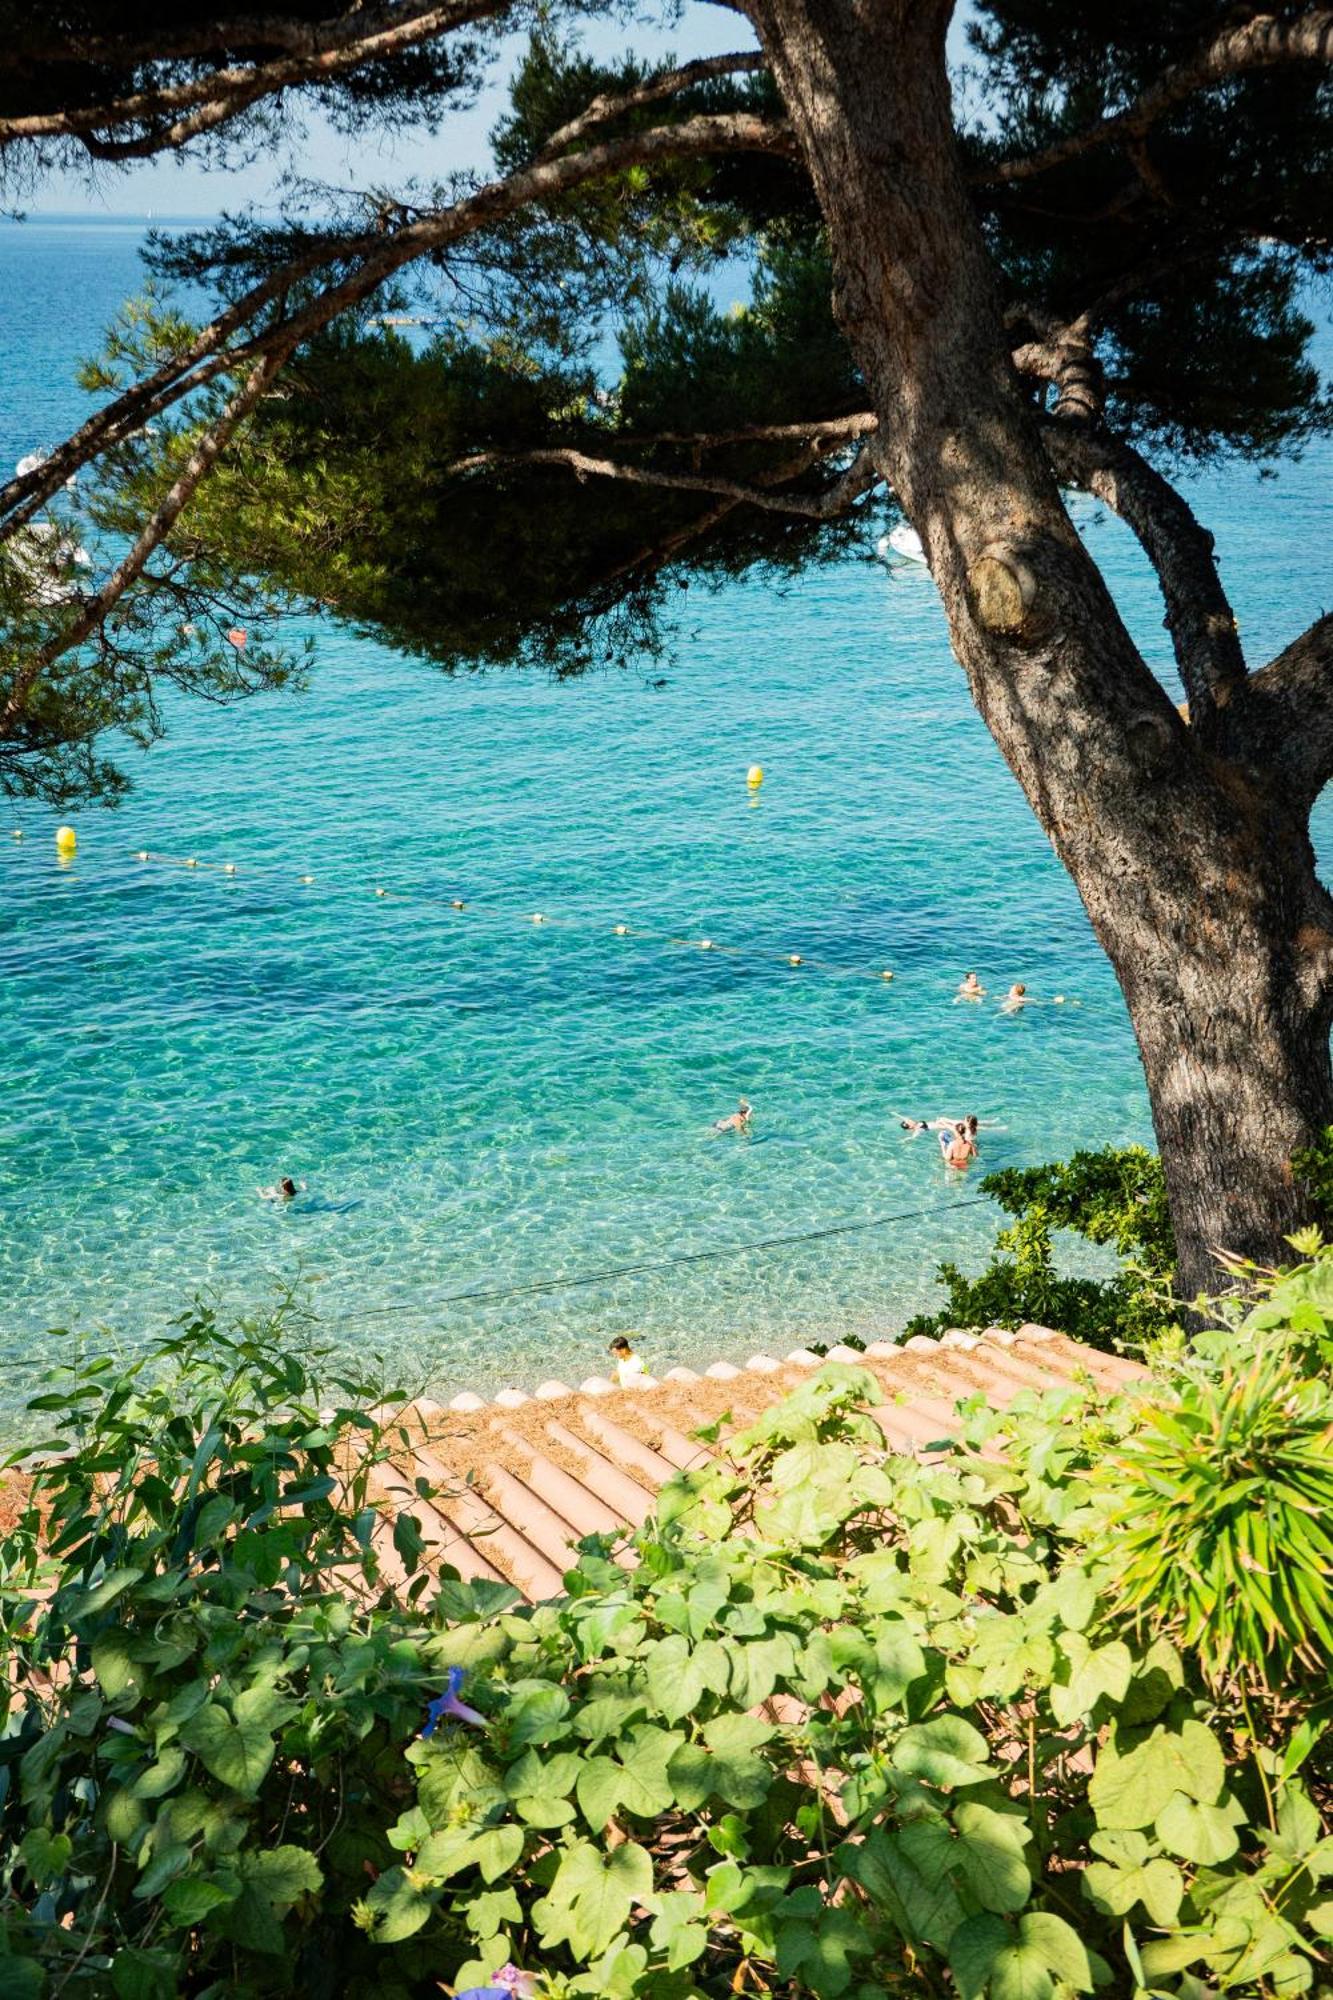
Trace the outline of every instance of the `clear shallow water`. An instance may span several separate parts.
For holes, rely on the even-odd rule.
[[[1076,897],[969,703],[927,576],[850,563],[778,597],[757,583],[691,599],[674,664],[561,688],[521,676],[453,681],[326,624],[311,693],[218,713],[181,704],[120,812],[80,814],[78,860],[57,865],[50,815],[26,807],[0,819],[0,1347],[14,1401],[51,1325],[78,1325],[132,1344],[206,1288],[237,1308],[300,1275],[329,1329],[442,1388],[590,1372],[615,1329],[638,1327],[655,1365],[892,1328],[932,1299],[939,1257],[979,1258],[997,1219],[946,1178],[933,1143],[903,1141],[893,1114],[975,1111],[1004,1122],[983,1148],[987,1165],[1033,1162],[1084,1145],[1152,1137],[1125,1010]],[[81,409],[69,370],[135,280],[136,229],[47,224],[0,230],[0,464],[55,436]],[[1251,657],[1264,659],[1320,609],[1330,455],[1324,451],[1262,486],[1249,472],[1210,477],[1197,497],[1219,540]],[[449,1299],[922,1208],[894,1226],[512,1299]],[[1149,658],[1167,656],[1159,605],[1124,530],[1093,515],[1087,525]],[[1022,977],[1042,1003],[1016,1019],[952,1003],[953,985],[973,965],[992,988]],[[708,1134],[742,1090],[756,1105],[751,1143]],[[301,1201],[276,1212],[255,1190],[285,1171],[309,1183]],[[738,947],[724,954],[613,934],[616,923]],[[138,848],[237,866],[235,876],[135,861]],[[756,759],[769,775],[756,799],[743,780]]]

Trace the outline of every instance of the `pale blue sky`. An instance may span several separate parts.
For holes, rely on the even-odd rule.
[[[111,215],[206,215],[272,200],[279,177],[289,162],[304,176],[338,186],[399,185],[415,176],[430,182],[458,169],[482,167],[488,159],[487,135],[504,105],[504,79],[510,64],[502,63],[494,70],[495,79],[472,109],[448,116],[436,135],[418,127],[393,144],[376,135],[349,141],[320,118],[309,118],[306,137],[292,161],[284,150],[243,168],[209,170],[188,154],[136,163],[122,169],[99,169],[93,188],[77,173],[52,174],[22,207],[27,214],[101,213]],[[586,37],[587,46],[606,58],[628,47],[645,54],[675,53],[687,59],[754,46],[749,25],[730,9],[689,1],[672,32],[592,23]],[[514,60],[526,38],[513,38]]]

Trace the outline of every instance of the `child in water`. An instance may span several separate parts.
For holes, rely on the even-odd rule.
[[[294,1199],[305,1183],[299,1185],[290,1177],[284,1177],[274,1185],[257,1190],[261,1199],[284,1202]]]
[[[615,1369],[618,1385],[621,1389],[656,1387],[655,1379],[650,1376],[642,1359],[634,1350],[626,1336],[618,1336],[610,1342],[609,1350],[615,1359]]]

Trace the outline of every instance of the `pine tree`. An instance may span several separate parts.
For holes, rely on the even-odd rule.
[[[663,65],[593,63],[573,39],[589,8],[547,8],[495,139],[495,177],[402,196],[294,198],[280,226],[240,222],[158,252],[158,277],[209,278],[222,302],[209,328],[186,328],[158,306],[136,319],[96,380],[108,399],[76,440],[0,490],[0,604],[10,619],[0,700],[0,767],[11,786],[113,783],[90,746],[132,695],[147,732],[156,677],[181,677],[179,623],[198,633],[199,684],[226,670],[225,619],[312,600],[446,666],[542,659],[563,672],[642,654],[675,592],[692,581],[804,567],[865,538],[867,509],[897,506],[920,534],[974,700],[1079,890],[1124,991],[1144,1060],[1187,1292],[1216,1279],[1215,1249],[1272,1260],[1309,1205],[1291,1160],[1333,1119],[1333,907],[1315,872],[1308,813],[1333,768],[1333,618],[1322,618],[1269,663],[1247,661],[1207,533],[1169,478],[1178,465],[1230,454],[1270,461],[1326,426],[1301,300],[1330,263],[1333,13],[1167,1],[988,0],[971,17],[970,80],[955,94],[946,62],[949,0],[744,0],[734,55]],[[1187,706],[1182,714],[1138,652],[1066,510],[1061,489],[1093,492],[1127,521],[1155,567]],[[73,469],[94,463],[86,520],[133,543],[102,587],[31,593],[32,533]],[[384,118],[437,109],[519,9],[483,1],[423,30],[427,85],[369,70]],[[753,276],[746,310],[723,316],[708,300],[709,273],[740,253]],[[132,140],[122,70],[99,107],[80,99],[81,130]],[[378,323],[408,297],[444,322],[423,347]],[[610,315],[626,320],[613,393],[594,363]],[[247,671],[260,682],[286,670],[260,636]],[[0,148],[35,143],[0,116]]]

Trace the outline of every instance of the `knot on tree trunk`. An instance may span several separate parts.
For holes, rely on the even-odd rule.
[[[1040,586],[1034,549],[1031,544],[999,543],[989,545],[969,567],[967,581],[974,616],[985,630],[1031,646],[1049,635],[1053,620],[1049,598]]]
[[[1129,719],[1126,726],[1128,738],[1135,763],[1148,775],[1159,775],[1172,760],[1177,748],[1177,733],[1169,716],[1155,711],[1144,711]]]

